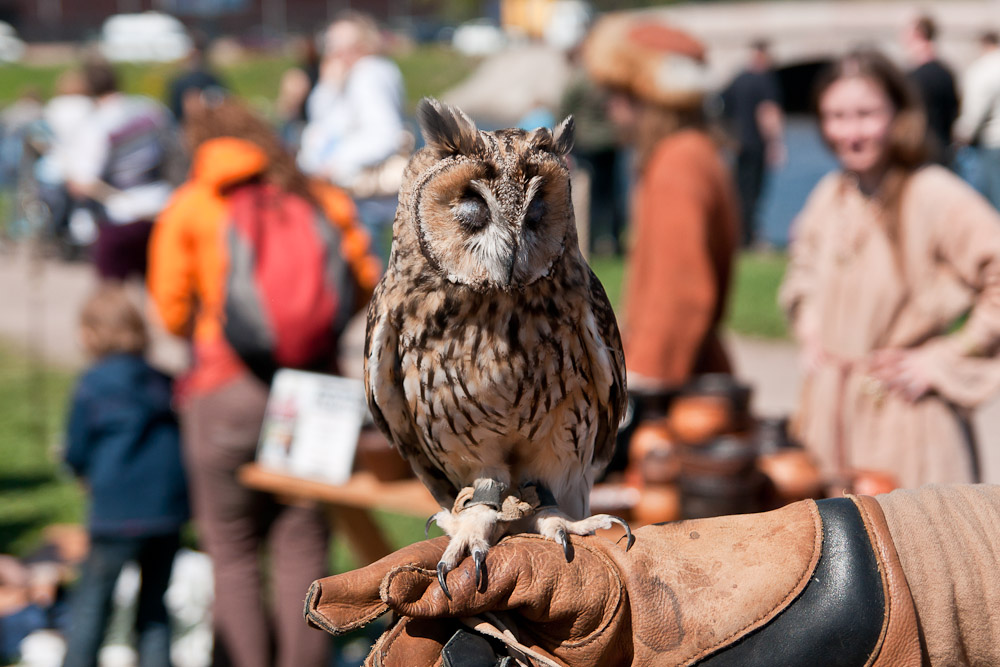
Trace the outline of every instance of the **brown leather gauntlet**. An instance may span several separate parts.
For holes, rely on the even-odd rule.
[[[872,498],[844,498],[817,502],[805,501],[768,513],[672,523],[639,529],[634,547],[627,552],[601,537],[573,539],[574,555],[569,563],[557,544],[529,534],[505,539],[488,553],[486,586],[477,591],[472,561],[465,562],[448,575],[451,601],[441,591],[433,568],[446,543],[444,538],[414,545],[361,570],[320,580],[311,588],[305,612],[311,623],[335,633],[355,628],[391,608],[405,618],[381,637],[367,664],[416,666],[457,663],[441,657],[441,649],[461,623],[491,638],[493,650],[514,656],[519,663],[545,665],[703,665],[712,667],[769,665],[920,665],[921,653],[912,601],[879,506]]]

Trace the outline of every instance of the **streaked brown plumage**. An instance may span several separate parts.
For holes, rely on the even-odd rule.
[[[625,368],[619,332],[605,292],[579,252],[565,156],[572,144],[572,120],[568,119],[556,130],[480,132],[459,110],[424,99],[417,112],[428,145],[413,156],[406,171],[395,222],[393,248],[385,276],[377,288],[369,310],[365,351],[365,377],[369,405],[379,427],[408,461],[445,510],[435,517],[453,540],[441,563],[448,571],[469,551],[479,558],[505,531],[529,529],[565,542],[565,532],[589,532],[609,522],[606,516],[584,523],[589,510],[589,495],[595,476],[610,460],[625,401]],[[450,512],[461,489],[475,487],[478,498],[517,493],[529,482],[551,491],[560,512],[546,510],[512,527],[497,522],[495,500]]]

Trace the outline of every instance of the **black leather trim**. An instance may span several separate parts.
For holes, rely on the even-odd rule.
[[[511,664],[511,658],[498,656],[490,639],[482,635],[465,628],[459,628],[444,646],[441,652],[443,667],[505,667]]]
[[[860,514],[854,502],[846,497],[817,501],[823,528],[822,552],[814,574],[799,597],[769,623],[733,644],[696,663],[700,667],[863,667],[878,644],[886,611],[883,585],[877,559]]]

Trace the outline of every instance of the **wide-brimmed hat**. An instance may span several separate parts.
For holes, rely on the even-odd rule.
[[[597,21],[584,43],[583,56],[585,66],[592,79],[600,85],[623,89],[644,100],[671,107],[688,108],[700,106],[708,88],[708,81],[704,45],[689,34],[651,16],[628,13],[611,13]]]

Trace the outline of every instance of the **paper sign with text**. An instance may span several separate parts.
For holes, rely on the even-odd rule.
[[[367,411],[363,382],[359,380],[282,368],[275,376],[272,384],[258,447],[257,462],[264,467],[300,477],[318,479],[336,484],[344,484],[351,475],[359,433]]]

